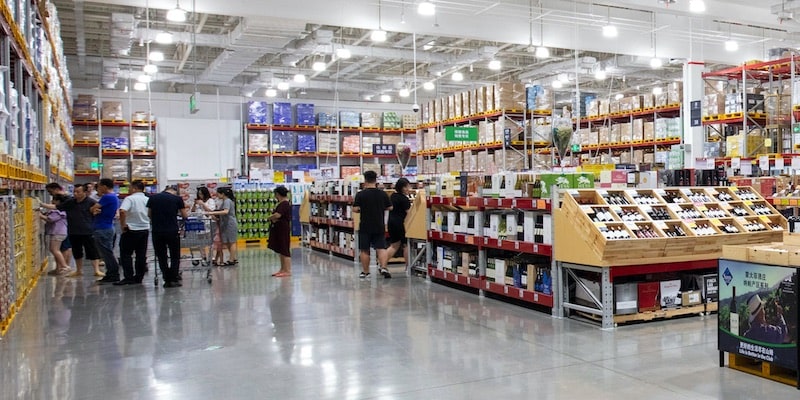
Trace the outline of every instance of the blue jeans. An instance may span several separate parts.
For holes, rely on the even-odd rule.
[[[118,281],[120,279],[118,262],[114,254],[114,244],[115,230],[113,229],[105,229],[95,230],[93,234],[97,247],[99,253],[105,264],[106,270],[106,280]]]

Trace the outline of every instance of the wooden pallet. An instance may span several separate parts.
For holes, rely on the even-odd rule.
[[[706,314],[708,314],[714,312],[718,312],[718,302],[712,302],[710,303],[706,303],[705,306],[705,310]]]
[[[797,386],[797,372],[787,368],[781,367],[765,361],[756,360],[748,357],[729,353],[728,362],[729,368],[757,376],[774,381],[794,386]]]
[[[614,320],[615,324],[625,324],[635,322],[651,321],[657,319],[668,319],[682,316],[695,315],[702,315],[705,311],[705,305],[701,304],[699,305],[669,309],[664,309],[640,313],[624,315],[615,315]]]

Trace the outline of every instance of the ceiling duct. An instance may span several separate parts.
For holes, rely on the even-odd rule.
[[[102,61],[103,69],[101,78],[101,82],[104,87],[111,89],[115,87],[118,81],[119,76],[120,72],[119,61],[112,59],[105,59]]]
[[[210,64],[206,70],[199,76],[198,81],[202,83],[228,84],[266,53],[265,49],[279,47],[284,47],[288,44],[288,40],[273,36],[273,25],[268,21],[260,21],[256,19],[244,18],[239,24],[229,35],[229,46],[214,60]]]
[[[110,48],[113,54],[125,56],[129,54],[136,25],[136,21],[133,14],[116,13],[112,13],[111,20]]]
[[[433,65],[429,68],[429,72],[434,75],[438,75],[450,70],[455,70],[467,65],[475,63],[479,61],[484,61],[492,59],[499,52],[499,48],[494,46],[485,46],[463,54],[441,64]]]

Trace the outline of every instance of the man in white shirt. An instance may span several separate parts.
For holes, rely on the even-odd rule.
[[[140,180],[134,180],[130,186],[130,194],[123,201],[119,211],[119,215],[122,232],[119,246],[120,250],[120,260],[123,272],[123,279],[113,285],[124,285],[141,284],[147,271],[146,262],[146,255],[149,235],[150,221],[147,206],[148,198],[144,193],[144,183]],[[135,252],[135,271],[132,257]]]

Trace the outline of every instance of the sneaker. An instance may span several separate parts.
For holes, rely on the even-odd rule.
[[[369,272],[365,273],[366,272],[362,272],[359,274],[359,278],[362,279],[364,279],[369,278],[370,274]]]
[[[385,268],[380,268],[379,271],[382,276],[387,279],[392,277],[389,271]]]

